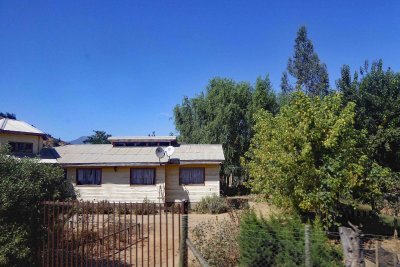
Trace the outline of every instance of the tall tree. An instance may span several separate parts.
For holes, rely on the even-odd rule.
[[[106,133],[105,131],[99,131],[93,130],[94,134],[88,137],[83,143],[88,144],[86,143],[93,144],[110,144],[110,142],[108,140],[109,137],[111,137],[111,135]]]
[[[286,95],[292,92],[293,91],[293,87],[290,83],[289,81],[288,74],[285,70],[282,74],[280,86],[281,88],[281,93],[285,95]]]
[[[326,65],[320,62],[319,57],[315,51],[312,42],[307,35],[307,30],[305,26],[302,26],[298,31],[296,39],[295,38],[294,52],[293,56],[288,60],[287,69],[288,73],[296,79],[296,89],[301,90],[311,96],[324,96],[328,94],[329,90],[329,79]]]
[[[263,109],[273,113],[276,113],[278,108],[277,103],[276,96],[273,90],[272,85],[269,78],[269,74],[265,78],[259,77],[257,78],[256,82],[255,89],[252,95],[251,109],[253,113],[257,112],[258,110]]]
[[[262,193],[272,196],[272,201],[281,206],[288,207],[307,212],[316,212],[327,222],[331,221],[337,211],[339,200],[354,201],[353,192],[365,191],[365,200],[370,201],[381,194],[381,182],[390,176],[388,170],[377,165],[370,161],[359,144],[362,140],[362,134],[354,128],[355,104],[350,102],[343,108],[341,94],[335,94],[322,98],[312,98],[307,96],[302,92],[298,92],[293,95],[289,105],[284,106],[276,116],[264,111],[258,113],[254,137],[252,138],[251,145],[243,161],[250,178],[248,184],[254,192]]]
[[[396,172],[400,172],[400,73],[395,73],[390,68],[384,71],[382,59],[371,64],[371,66],[366,62],[361,70],[360,81],[357,74],[352,78],[350,74],[350,69],[347,65],[342,67],[341,77],[336,83],[338,90],[342,92],[344,96],[344,103],[351,101],[356,102],[356,128],[367,131],[368,137],[366,145],[370,151],[372,157],[382,166],[389,167]]]
[[[180,105],[177,105],[174,109],[174,121],[181,142],[194,143],[219,143],[223,145],[226,160],[224,166],[225,175],[233,172],[240,171],[240,158],[248,148],[251,132],[251,125],[249,113],[252,102],[252,89],[249,83],[241,82],[237,83],[230,79],[220,78],[213,78],[209,83],[205,91],[193,98],[185,97]],[[266,105],[266,102],[256,104]]]

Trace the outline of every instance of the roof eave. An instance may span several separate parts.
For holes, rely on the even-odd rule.
[[[208,165],[206,164],[214,165],[221,164],[225,161],[221,160],[182,160],[181,159],[180,164],[176,164],[165,162],[167,161],[155,162],[114,162],[92,163],[57,163],[62,167],[126,167],[133,166],[131,167],[138,166],[150,166],[171,165],[184,165],[197,164],[201,164]]]
[[[28,132],[14,131],[4,130],[0,130],[0,133],[14,134],[23,135],[27,135],[40,136],[44,137],[47,135],[44,133],[38,133]]]

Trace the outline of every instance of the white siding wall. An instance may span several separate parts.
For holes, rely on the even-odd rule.
[[[88,201],[99,201],[106,200],[112,202],[116,201],[127,202],[141,202],[146,198],[154,202],[163,202],[164,194],[166,201],[172,202],[187,199],[191,202],[197,202],[204,196],[215,194],[220,195],[220,184],[219,177],[220,165],[185,165],[184,167],[205,167],[205,185],[179,185],[179,165],[169,165],[165,166],[156,166],[156,185],[130,185],[129,181],[130,177],[130,167],[118,167],[116,173],[113,167],[102,167],[102,185],[98,186],[94,185],[88,185],[76,186],[76,168],[67,168],[67,176],[73,184],[79,195],[77,198]],[[165,177],[167,182],[165,183]]]
[[[72,182],[79,194],[78,198],[87,201],[99,201],[106,200],[112,202],[116,201],[127,202],[142,202],[146,198],[153,202],[163,202],[162,197],[162,193],[164,188],[165,170],[164,166],[158,166],[156,169],[156,185],[130,185],[130,167],[118,167],[116,172],[113,167],[106,167],[102,168],[102,185],[98,186],[94,185],[82,185],[76,186],[76,168],[67,168],[67,176]]]
[[[219,177],[220,167],[219,165],[186,165],[183,167],[205,167],[205,185],[179,185],[179,166],[175,165],[170,165],[166,167],[166,201],[173,202],[178,200],[187,199],[191,202],[198,202],[203,197],[209,195],[215,194],[220,195],[220,181]]]

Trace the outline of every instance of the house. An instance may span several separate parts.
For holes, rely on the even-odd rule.
[[[69,145],[51,148],[43,148],[43,132],[31,126],[21,131],[14,127],[12,133],[0,131],[1,144],[9,144],[13,147],[12,153],[27,152],[27,155],[37,154],[41,162],[57,164],[65,170],[66,179],[70,179],[78,193],[78,197],[83,200],[100,201],[104,200],[111,201],[120,201],[141,202],[145,199],[155,202],[172,202],[187,199],[191,202],[198,202],[202,197],[220,193],[220,167],[224,160],[222,146],[218,144],[179,144],[175,136],[147,136],[141,137],[135,136],[109,137],[110,144],[95,144]],[[170,157],[166,156],[158,158],[156,154],[157,147],[165,148],[172,145],[174,152]],[[6,119],[5,126],[22,124],[26,127],[30,126],[24,122]],[[25,136],[29,136],[18,140],[16,136]]]
[[[43,140],[47,137],[45,133],[31,125],[27,123],[22,121],[4,118],[0,118],[0,144],[8,144],[10,147],[12,153],[30,156],[39,154],[43,147]]]

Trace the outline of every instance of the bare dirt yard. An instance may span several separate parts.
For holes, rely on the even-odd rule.
[[[88,255],[93,255],[89,261],[94,263],[100,260],[103,264],[121,266],[177,266],[179,262],[179,255],[181,220],[182,215],[169,212],[159,211],[154,214],[137,215],[133,214],[114,214],[96,217],[97,216],[89,215],[82,219],[82,215],[76,215],[74,219],[73,231],[76,235],[88,232],[92,235],[97,236],[97,241],[88,243],[83,250]],[[191,211],[188,216],[189,232],[189,237],[192,229],[200,223],[215,220],[220,220],[229,219],[229,213],[224,213],[216,215],[208,214],[198,214]],[[264,203],[250,203],[251,207],[264,216],[268,216],[272,210],[270,206]],[[188,257],[192,257],[191,252]]]

